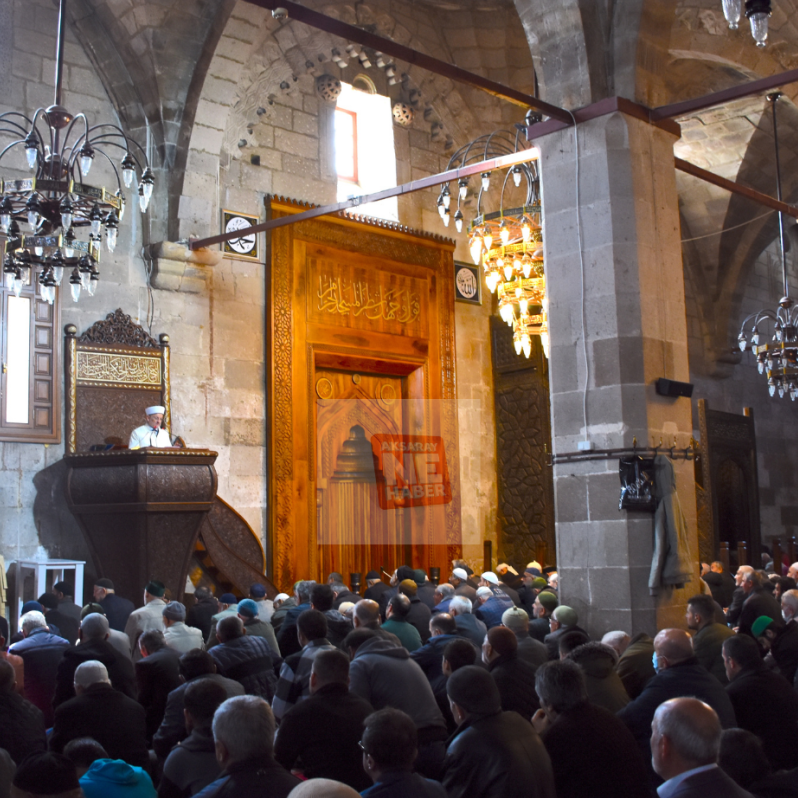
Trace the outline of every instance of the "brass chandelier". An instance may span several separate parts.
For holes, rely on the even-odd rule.
[[[497,294],[500,316],[512,328],[515,351],[530,358],[533,334],[539,336],[546,358],[549,352],[548,317],[542,243],[540,184],[537,163],[532,161],[516,165],[495,177],[488,171],[481,175],[476,204],[476,214],[468,225],[470,253],[475,264],[481,263],[486,284],[490,291]],[[460,148],[451,158],[447,169],[461,168],[469,164],[518,152],[520,132],[500,130],[476,139]],[[457,232],[462,232],[465,221],[462,207],[468,197],[469,189],[468,178],[458,180],[456,209],[453,215]],[[452,217],[452,189],[447,182],[440,191],[437,206],[444,225],[448,226]],[[501,182],[498,211],[486,212],[484,206],[493,181]],[[504,208],[505,192],[514,190],[508,184],[525,192],[523,204],[516,207]]]
[[[789,395],[794,402],[798,397],[798,309],[790,296],[784,239],[785,233],[783,215],[779,212],[779,233],[783,294],[776,308],[764,308],[746,317],[742,323],[738,337],[739,348],[744,352],[750,348],[756,358],[759,373],[767,375],[769,394],[774,397],[777,392],[780,398]],[[773,116],[777,193],[780,202],[782,197],[777,119],[777,103],[782,94],[776,91],[766,97],[773,107]]]
[[[34,171],[34,177],[22,179],[0,177],[0,230],[5,237],[3,268],[6,284],[18,297],[23,286],[35,282],[42,299],[52,304],[66,270],[71,269],[69,280],[73,300],[78,301],[82,289],[93,295],[96,289],[103,228],[107,251],[114,252],[119,226],[124,214],[125,202],[122,184],[129,188],[139,173],[138,195],[141,212],[146,212],[154,188],[154,178],[143,149],[116,125],[109,122],[91,126],[84,113],[73,115],[62,104],[63,53],[66,18],[66,0],[60,0],[56,57],[54,104],[46,108],[37,109],[32,119],[20,112],[0,113],[0,135],[12,137],[12,141],[0,151],[0,158],[23,149],[28,168]],[[97,155],[110,165],[116,179],[114,190],[83,183]],[[87,240],[81,240],[75,234],[82,228],[88,228]],[[115,151],[122,157],[118,167],[111,155]],[[29,232],[23,233],[21,225],[27,225]]]

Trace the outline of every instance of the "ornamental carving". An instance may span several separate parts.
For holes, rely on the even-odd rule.
[[[143,386],[149,385],[160,388],[162,382],[160,357],[147,357],[77,350],[77,379],[83,381],[132,384]]]
[[[550,443],[548,386],[539,342],[535,343],[531,359],[519,359],[512,349],[512,330],[495,317],[491,322],[494,360],[495,398],[497,441],[497,462],[499,497],[498,518],[500,526],[499,557],[504,561],[522,564],[538,557],[540,544],[545,543],[548,559],[553,561],[555,553],[552,470],[546,463],[546,445]],[[502,363],[512,363],[516,368],[503,370]],[[524,369],[518,370],[518,362],[524,363]],[[512,361],[505,355],[512,351]]]
[[[108,314],[104,320],[98,321],[83,333],[78,339],[79,344],[112,344],[159,349],[158,343],[139,325],[132,321],[131,317],[119,308],[113,312]]]

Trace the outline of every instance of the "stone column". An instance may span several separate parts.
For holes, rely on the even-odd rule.
[[[584,302],[576,219],[577,194],[574,131],[569,129],[540,138],[544,218],[544,243],[551,337],[550,368],[553,452],[576,452],[580,440],[590,440],[596,449],[638,446],[651,446],[653,441],[687,447],[693,431],[690,399],[657,396],[654,385],[659,376],[689,382],[687,334],[679,217],[673,154],[674,135],[618,112],[578,125],[579,178],[584,270]],[[614,629],[652,634],[664,626],[683,625],[683,605],[698,589],[698,575],[682,589],[661,589],[656,598],[649,595],[648,581],[653,549],[653,515],[619,511],[618,458],[557,465],[554,470],[558,565],[562,602],[578,610],[581,625],[595,636]],[[698,565],[693,462],[674,462],[680,501],[691,532],[691,559]]]

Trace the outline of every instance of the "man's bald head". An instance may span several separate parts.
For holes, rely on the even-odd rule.
[[[313,778],[305,781],[295,787],[289,794],[288,798],[358,798],[359,793],[349,786],[340,782],[323,778]]]
[[[687,770],[716,763],[718,757],[722,730],[718,716],[712,708],[698,699],[682,697],[669,700],[661,704],[656,711],[653,718],[651,744],[653,765],[656,772],[666,780]]]
[[[664,629],[655,636],[654,646],[661,669],[673,666],[689,659],[693,656],[691,637],[686,631],[679,629]]]
[[[367,599],[362,599],[356,603],[353,613],[353,623],[356,628],[378,629],[380,624],[380,616],[379,605],[375,601]]]

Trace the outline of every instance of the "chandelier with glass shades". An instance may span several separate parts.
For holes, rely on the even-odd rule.
[[[744,353],[748,348],[755,355],[759,373],[767,376],[770,396],[784,397],[787,393],[794,402],[798,396],[798,309],[790,296],[784,240],[784,217],[779,211],[779,233],[782,274],[783,295],[776,308],[764,308],[744,318],[738,338],[739,347]],[[775,92],[767,96],[773,107],[773,122],[776,168],[777,197],[781,202],[782,194],[776,109],[781,93]]]
[[[731,30],[737,30],[743,13],[743,4],[745,8],[745,15],[749,22],[752,36],[758,47],[766,47],[768,35],[769,21],[772,11],[771,0],[745,0],[744,5],[742,0],[722,0],[722,7],[725,18]]]
[[[56,51],[54,104],[49,107],[37,109],[31,118],[20,112],[0,113],[0,137],[11,140],[0,152],[0,162],[8,155],[5,166],[23,174],[25,161],[33,176],[20,179],[0,174],[0,230],[5,238],[3,269],[6,285],[19,296],[23,286],[35,283],[41,298],[52,304],[66,271],[71,271],[69,281],[73,300],[77,302],[82,290],[94,295],[99,277],[98,264],[104,235],[107,251],[114,252],[119,226],[124,214],[126,200],[121,186],[130,187],[139,173],[138,196],[141,211],[146,212],[154,187],[154,178],[143,149],[114,123],[91,125],[84,113],[73,114],[61,105],[66,1],[61,0]],[[113,188],[97,187],[84,182],[97,158],[110,167],[116,180]],[[85,239],[77,236],[82,229],[88,231]]]
[[[500,317],[512,328],[515,352],[530,357],[533,335],[539,336],[546,358],[549,353],[547,303],[543,259],[539,175],[536,160],[516,165],[495,175],[488,171],[481,175],[476,201],[476,213],[467,228],[470,237],[469,246],[474,263],[482,266],[486,284],[490,291],[497,294]],[[451,158],[447,169],[461,168],[469,164],[519,152],[519,133],[501,130],[478,138],[459,149]],[[462,232],[465,222],[463,208],[469,194],[468,178],[460,178],[456,190],[456,206],[452,215],[452,188],[449,183],[444,184],[438,197],[437,206],[444,225],[448,226],[453,215],[457,233]],[[492,185],[500,188],[491,192],[494,198],[498,195],[498,210],[487,212],[485,208]],[[523,201],[519,207],[505,207],[505,196],[513,196],[512,202]]]

